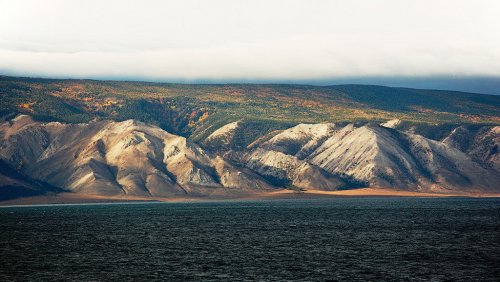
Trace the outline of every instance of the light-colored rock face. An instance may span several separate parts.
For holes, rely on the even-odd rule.
[[[235,133],[235,132],[238,127],[240,123],[238,120],[237,122],[233,122],[225,125],[218,129],[208,136],[206,141],[209,142],[216,140],[220,140],[223,144],[228,144],[233,137]]]
[[[301,160],[294,156],[288,155],[280,152],[261,149],[257,149],[247,156],[246,165],[254,171],[269,178],[280,185],[288,184],[301,188],[323,190],[336,190],[345,185],[343,181],[337,177],[328,173],[320,168],[312,165],[305,161]]]
[[[463,151],[467,151],[469,146],[470,146],[471,137],[470,135],[472,134],[467,128],[463,126],[459,126],[451,131],[451,132],[447,137],[442,140],[442,144],[443,143],[447,145],[458,149]]]
[[[332,123],[326,123],[324,124],[300,124],[289,129],[284,130],[280,133],[269,140],[270,143],[274,143],[283,140],[301,140],[317,138],[318,139],[325,136],[330,135],[334,130],[336,126]]]
[[[380,124],[382,126],[388,128],[393,128],[393,129],[398,127],[398,125],[400,125],[402,121],[399,119],[393,119],[391,120],[390,120],[384,123]]]
[[[20,173],[15,169],[10,166],[2,160],[0,160],[0,201],[19,197],[28,196],[36,196],[45,194],[49,192],[61,192],[63,191],[55,187],[50,186],[45,183],[38,181],[32,179],[27,176]]]
[[[2,145],[6,147],[6,151],[2,150],[1,157],[13,164],[20,164],[28,175],[60,187],[74,191],[84,193],[113,195],[111,194],[153,195],[157,196],[184,193],[183,189],[173,181],[156,161],[163,156],[163,148],[164,140],[177,137],[169,134],[158,128],[131,121],[123,122],[101,122],[85,124],[69,125],[57,123],[33,123],[4,141]],[[18,137],[29,136],[35,136],[39,139],[24,139],[22,147],[16,145]]]
[[[286,130],[285,129],[259,146],[260,147],[287,154],[296,156],[301,159],[308,155],[311,152],[326,138],[335,132],[335,125],[332,123],[326,123],[324,124],[301,124]]]
[[[149,196],[175,196],[189,194],[217,193],[216,191],[260,191],[289,185],[307,189],[330,190],[358,187],[362,185],[424,191],[452,191],[463,190],[500,191],[500,175],[498,168],[499,161],[500,127],[488,126],[472,132],[466,128],[458,128],[441,142],[428,139],[418,135],[377,125],[336,127],[332,124],[301,124],[287,130],[277,131],[259,139],[245,150],[232,151],[229,145],[219,152],[223,157],[212,157],[199,146],[182,137],[171,134],[157,127],[131,120],[122,122],[103,121],[84,124],[42,123],[33,121],[29,116],[21,116],[0,124],[0,158],[11,167],[36,180],[40,180],[55,186],[80,193],[111,195],[121,194]],[[238,122],[226,126],[212,138],[226,137],[236,133]]]
[[[177,182],[185,186],[195,185],[216,187],[220,186],[216,179],[212,162],[210,159],[199,146],[189,143],[184,137],[176,137],[178,138],[167,140],[169,141],[165,143],[163,155],[163,161],[166,165],[168,170],[174,175]]]
[[[436,141],[430,140],[421,136],[404,133],[378,126],[365,126],[355,129],[349,128],[343,129],[326,141],[307,158],[309,162],[333,173],[344,173],[355,178],[369,182],[371,186],[382,187],[390,187],[422,190],[443,189],[455,190],[466,189],[497,189],[496,184],[500,179],[498,175],[482,167],[461,151]]]
[[[224,187],[229,188],[241,188],[246,190],[255,191],[271,189],[276,187],[273,187],[258,175],[251,171],[243,168],[237,168],[232,164],[220,157],[216,157],[214,162],[217,173],[220,177],[220,182]]]
[[[327,140],[307,158],[311,163],[321,167],[328,171],[338,173],[342,172],[356,177],[365,181],[373,177],[374,161],[377,154],[376,134],[367,128],[363,128],[355,130],[350,127],[346,127]]]
[[[491,167],[500,173],[500,126],[485,126],[474,132],[463,126],[461,126],[454,129],[447,137],[442,140],[443,143],[454,148],[456,148],[466,153],[474,159]]]
[[[467,153],[477,159],[489,164],[499,172],[500,172],[500,126],[495,126],[489,130],[477,135],[473,142],[473,144]]]
[[[170,196],[181,195],[191,192],[198,187],[208,187],[221,188],[227,183],[220,183],[214,161],[198,146],[189,142],[185,138],[171,134],[157,127],[131,120],[122,122],[97,122],[86,124],[72,124],[27,122],[23,117],[1,125],[4,138],[1,142],[0,158],[32,177],[75,192],[107,195],[122,194],[148,196]],[[231,176],[237,174],[242,178],[252,178],[243,172],[237,173],[237,169],[233,168],[230,175],[234,186],[238,179]],[[261,189],[271,187],[262,185]],[[22,125],[16,124],[22,120]]]
[[[30,116],[26,115],[19,115],[15,117],[15,118],[8,122],[1,123],[0,126],[0,138],[2,139],[6,139],[10,137],[11,135],[16,133],[26,126],[33,123],[34,122],[32,118]]]

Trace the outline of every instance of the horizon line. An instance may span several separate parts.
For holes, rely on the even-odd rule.
[[[89,81],[104,82],[142,83],[161,84],[196,85],[290,85],[301,86],[326,87],[352,85],[375,86],[393,88],[401,88],[422,90],[445,91],[497,96],[500,94],[481,92],[439,87],[440,88],[430,87],[421,87],[397,85],[391,85],[382,81],[378,82],[372,80],[392,80],[393,83],[405,81],[412,83],[425,83],[426,80],[431,83],[441,80],[493,80],[500,85],[500,76],[398,76],[380,76],[321,78],[315,79],[306,79],[302,80],[296,79],[271,79],[267,80],[251,79],[190,79],[152,79],[136,77],[137,78],[127,77],[88,77],[42,76],[44,75],[37,76],[9,74],[4,74],[0,73],[0,78],[12,78],[21,79],[44,80]]]

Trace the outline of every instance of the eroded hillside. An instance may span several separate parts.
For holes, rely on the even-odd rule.
[[[456,192],[498,192],[500,180],[498,145],[500,141],[497,126],[483,126],[472,132],[459,133],[465,129],[457,127],[441,140],[434,140],[415,133],[415,128],[397,129],[403,123],[396,121],[380,124],[338,124],[334,123],[302,124],[279,130],[262,129],[242,142],[240,134],[253,124],[239,121],[223,125],[198,144],[156,126],[133,120],[118,122],[105,120],[74,124],[55,122],[39,122],[26,115],[19,115],[0,124],[0,159],[12,170],[33,180],[76,193],[103,195],[128,195],[170,197],[223,194],[232,192],[251,193],[285,188],[322,190],[329,191],[362,187],[389,188],[400,190],[447,193]]]

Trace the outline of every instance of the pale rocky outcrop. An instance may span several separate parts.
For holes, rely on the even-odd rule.
[[[158,127],[131,120],[121,122],[100,121],[83,124],[46,123],[33,121],[29,116],[22,115],[0,124],[0,160],[30,179],[78,193],[106,195],[131,195],[173,197],[189,194],[198,195],[222,194],[226,191],[238,191],[248,193],[287,186],[309,189],[334,190],[358,187],[362,185],[419,191],[487,191],[496,192],[500,190],[499,156],[500,130],[498,126],[487,126],[472,130],[459,126],[440,142],[419,135],[390,128],[385,125],[366,125],[358,127],[352,124],[341,127],[330,124],[300,124],[287,130],[275,131],[263,136],[256,136],[255,140],[249,147],[233,149],[231,141],[225,142],[237,137],[238,122],[229,124],[215,131],[210,139],[221,142],[221,150],[212,150],[220,156],[209,155],[202,147],[184,138],[167,132]]]
[[[280,152],[261,149],[257,149],[247,155],[246,165],[251,169],[262,175],[266,176],[272,180],[280,184],[289,184],[299,188],[323,190],[336,190],[346,185],[343,181],[327,172],[293,156]]]
[[[466,153],[474,159],[500,172],[500,126],[485,126],[476,131],[473,131],[464,126],[459,126],[452,131],[447,137],[442,140],[443,143],[450,146],[458,149]]]
[[[388,128],[397,128],[397,126],[401,124],[402,121],[399,119],[393,119],[391,120],[390,120],[386,122],[379,124],[382,126]]]
[[[216,157],[214,161],[216,171],[220,178],[220,182],[224,187],[229,188],[242,189],[246,190],[253,191],[265,190],[275,188],[264,180],[263,178],[246,168],[237,167],[221,157]]]
[[[33,178],[45,181],[53,185],[81,193],[111,195],[122,194],[148,196],[175,196],[193,192],[200,187],[222,188],[228,183],[221,183],[213,158],[209,157],[198,145],[189,142],[183,137],[171,134],[157,127],[132,120],[121,122],[104,121],[85,124],[74,124],[27,122],[23,117],[1,125],[4,138],[1,143],[0,158]],[[251,179],[243,172],[239,172],[239,178],[231,177],[232,185],[237,185],[238,179]],[[261,185],[258,189],[266,189],[272,187]],[[233,168],[230,175],[235,174],[237,170]],[[22,125],[17,122],[22,121]]]
[[[62,192],[62,190],[37,180],[32,179],[16,170],[2,160],[0,160],[0,201],[5,200],[21,197],[34,196],[43,195],[48,193],[52,194]]]
[[[417,135],[405,133],[375,125],[357,127],[349,126],[341,130],[327,140],[306,159],[310,162],[332,173],[344,173],[356,179],[367,181],[371,186],[380,187],[388,187],[419,190],[431,190],[442,191],[451,190],[476,189],[495,190],[500,180],[499,175],[482,167],[463,152],[439,142]]]
[[[335,130],[335,124],[331,123],[324,123],[322,124],[300,124],[291,128],[282,131],[260,145],[259,147],[274,151],[281,152],[285,154],[297,156],[300,160],[305,157],[321,144],[324,139],[333,134]]]
[[[219,128],[212,133],[207,137],[206,142],[211,142],[218,141],[222,144],[226,145],[230,143],[236,132],[241,122],[237,121],[225,125]]]

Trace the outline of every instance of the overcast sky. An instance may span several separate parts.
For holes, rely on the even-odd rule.
[[[484,77],[498,81],[500,74],[500,0],[344,0],[340,1],[288,0],[257,0],[241,1],[235,0],[117,1],[91,0],[73,1],[69,0],[49,1],[0,0],[0,74],[51,77],[136,79],[167,81],[294,81],[304,82],[331,81],[368,77],[475,77]]]

